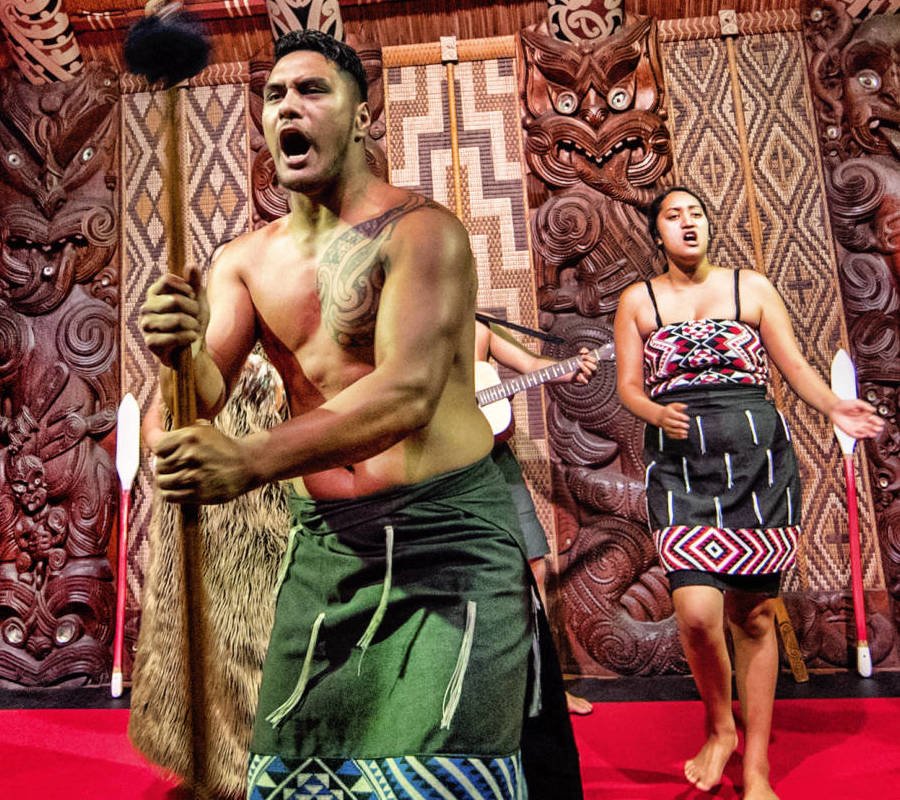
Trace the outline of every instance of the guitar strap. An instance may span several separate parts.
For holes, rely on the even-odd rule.
[[[475,316],[476,320],[486,325],[496,324],[553,344],[564,344],[566,340],[554,335],[533,329],[502,319],[486,315],[476,311]]]

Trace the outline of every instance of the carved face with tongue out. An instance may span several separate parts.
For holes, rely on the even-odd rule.
[[[546,35],[546,27],[521,31],[518,41],[524,66],[520,88],[526,109],[524,125],[526,131],[525,156],[532,171],[551,187],[562,188],[585,184],[614,198],[638,205],[649,203],[653,193],[649,188],[668,169],[671,158],[670,138],[664,123],[665,111],[654,21],[647,19],[620,30],[607,39],[575,45]]]
[[[871,18],[860,25],[842,54],[845,96],[851,133],[854,139],[869,153],[891,153],[900,158],[900,25],[895,17],[879,15]]]

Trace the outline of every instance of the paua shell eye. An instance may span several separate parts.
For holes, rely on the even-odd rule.
[[[87,162],[92,159],[95,154],[95,151],[93,147],[88,146],[82,151],[81,155],[81,159],[83,162]]]
[[[578,108],[578,99],[574,92],[568,91],[563,91],[555,98],[554,105],[558,113],[569,115],[573,113]]]
[[[617,87],[610,90],[607,98],[607,102],[610,108],[619,111],[625,110],[630,105],[631,99],[630,93],[625,89],[621,87]]]
[[[16,152],[12,151],[7,153],[6,158],[8,165],[14,168],[19,168],[22,164],[22,157]]]
[[[881,78],[877,73],[872,70],[861,70],[856,76],[857,80],[862,87],[870,91],[875,91],[881,88]]]

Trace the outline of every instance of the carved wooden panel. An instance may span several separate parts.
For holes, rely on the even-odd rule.
[[[889,651],[896,641],[896,629],[900,622],[900,239],[897,232],[900,221],[900,114],[896,101],[900,88],[900,17],[875,15],[860,23],[849,16],[845,4],[828,0],[805,8],[810,80],[813,90],[833,234],[836,241],[845,312],[862,395],[876,406],[887,424],[880,438],[866,443],[885,581],[892,605],[893,625],[883,625],[878,617],[870,618],[869,640],[879,652]]]
[[[566,340],[568,350],[610,342],[612,320],[621,291],[632,282],[655,274],[656,250],[647,236],[644,209],[672,164],[655,22],[645,18],[622,28],[605,39],[572,44],[550,37],[544,25],[523,30],[517,38],[532,235],[542,327]],[[643,426],[617,401],[614,365],[601,363],[599,377],[586,386],[551,385],[547,413],[552,457],[560,571],[556,588],[565,668],[583,674],[652,674],[684,670],[671,605],[646,524],[640,444]]]
[[[107,550],[115,509],[117,480],[110,454],[99,444],[113,429],[118,398],[118,351],[116,334],[118,294],[116,184],[114,156],[116,146],[118,86],[114,72],[97,64],[72,81],[36,87],[22,82],[18,73],[0,72],[0,471],[0,683],[16,685],[48,685],[74,681],[101,682],[109,677],[114,594]]]
[[[615,29],[623,24],[625,13],[623,0],[547,0],[547,14],[550,31],[555,38],[571,42],[599,40],[608,37]]]

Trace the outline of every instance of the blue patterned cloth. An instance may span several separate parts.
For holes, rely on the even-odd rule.
[[[523,800],[527,797],[520,756],[489,758],[425,756],[421,757],[410,756],[373,759],[309,758],[284,761],[276,756],[252,755],[250,761],[248,781],[248,800],[300,800],[305,797],[320,800],[465,800]]]

